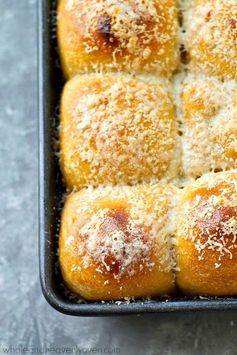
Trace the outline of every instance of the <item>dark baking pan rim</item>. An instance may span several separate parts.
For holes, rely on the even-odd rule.
[[[56,4],[56,0],[39,0],[38,17],[38,55],[39,109],[38,107],[39,116],[38,120],[39,126],[39,249],[40,277],[42,289],[44,295],[49,304],[59,311],[66,314],[78,316],[95,316],[155,313],[194,311],[227,310],[233,310],[237,309],[237,299],[232,298],[206,299],[184,299],[141,301],[137,301],[129,303],[76,303],[65,296],[63,289],[59,287],[61,281],[59,273],[55,266],[57,263],[57,226],[60,214],[60,210],[63,193],[63,187],[60,182],[61,180],[58,163],[55,157],[54,142],[56,126],[55,120],[59,97],[62,86],[62,76],[60,70],[56,64],[58,60],[56,49],[55,16]]]

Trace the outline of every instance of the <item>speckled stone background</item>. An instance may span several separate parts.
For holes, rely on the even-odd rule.
[[[215,313],[176,314],[102,318],[75,318],[59,314],[47,304],[41,293],[38,272],[37,225],[37,74],[36,0],[0,0],[0,166],[0,227],[1,233],[0,246],[0,353],[5,353],[8,346],[11,354],[16,354],[26,353],[47,352],[39,348],[44,346],[53,347],[47,353],[63,353],[63,349],[69,347],[79,354],[119,353],[124,355],[181,354],[216,354],[237,354],[237,312]]]

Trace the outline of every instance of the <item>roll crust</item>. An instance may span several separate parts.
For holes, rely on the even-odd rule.
[[[194,0],[186,15],[187,47],[190,63],[189,68],[196,72],[201,72],[211,76],[217,76],[221,79],[237,79],[237,5],[236,0]]]
[[[107,183],[118,184],[135,184],[141,182],[148,182],[165,177],[168,179],[176,175],[179,167],[179,144],[175,111],[166,86],[162,84],[154,84],[140,79],[122,75],[117,76],[111,74],[97,75],[91,75],[77,76],[67,83],[62,97],[61,106],[60,143],[60,158],[62,171],[67,185],[70,189],[79,189],[90,184],[96,186]]]
[[[82,73],[114,70],[132,73],[144,73],[155,72],[169,77],[177,67],[179,55],[178,50],[178,31],[177,10],[175,1],[171,0],[128,0],[124,1],[92,0],[61,0],[58,10],[58,40],[63,70],[67,78],[71,77],[78,73]]]
[[[186,79],[184,83],[182,98],[182,107],[184,120],[183,125],[183,135],[182,139],[183,145],[183,153],[182,157],[183,163],[183,172],[185,176],[196,178],[210,171],[220,171],[233,169],[237,167],[237,85],[233,82],[224,83],[218,80],[211,78],[206,78],[189,75]]]
[[[189,295],[218,296],[228,296],[237,295],[237,172],[233,170],[227,172],[206,174],[196,181],[186,187],[181,193],[179,198],[177,216],[177,241],[176,250],[178,271],[176,277],[177,284],[184,293]]]
[[[59,259],[63,277],[68,287],[75,293],[88,300],[116,300],[131,297],[166,296],[174,293],[174,276],[172,270],[174,263],[171,244],[173,231],[169,221],[169,214],[173,206],[173,200],[174,186],[143,185],[136,187],[101,187],[97,189],[85,189],[68,197],[62,214],[59,247]]]

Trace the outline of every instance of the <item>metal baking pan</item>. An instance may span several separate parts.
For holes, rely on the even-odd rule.
[[[60,70],[58,54],[57,55],[56,22],[56,0],[39,0],[38,34],[39,72],[39,238],[40,276],[43,293],[46,299],[54,308],[63,313],[78,316],[95,316],[150,313],[186,311],[230,310],[237,309],[237,299],[232,298],[212,299],[203,298],[201,299],[184,299],[180,298],[169,300],[136,301],[129,303],[81,303],[70,297],[63,286],[63,282],[57,264],[58,232],[60,220],[60,211],[62,207],[63,196],[65,192],[55,151],[55,143],[57,139],[58,113],[59,101],[63,83],[62,74]]]

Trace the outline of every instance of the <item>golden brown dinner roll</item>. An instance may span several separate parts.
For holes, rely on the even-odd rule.
[[[223,83],[215,79],[196,78],[190,75],[185,81],[182,97],[183,111],[184,120],[183,127],[183,166],[184,174],[190,177],[197,177],[207,172],[221,170],[232,169],[237,167],[237,84],[233,82]]]
[[[190,295],[200,295],[225,296],[237,295],[237,171],[233,170],[227,172],[206,174],[199,179],[188,186],[182,191],[179,199],[177,215],[177,243],[176,247],[178,272],[177,273],[177,284],[184,293]]]
[[[179,55],[178,48],[178,30],[176,0],[127,0],[123,1],[97,0],[60,0],[58,12],[58,39],[62,66],[66,77],[71,77],[79,73],[104,70],[109,71],[113,70],[137,73],[141,72],[145,73],[152,72],[170,76],[177,67]]]
[[[195,71],[199,71],[222,78],[228,78],[237,79],[237,4],[236,0],[194,0],[189,11],[187,11],[185,25],[187,32],[187,47],[190,63],[190,68]]]
[[[68,197],[62,214],[59,247],[59,257],[62,274],[66,284],[73,292],[88,300],[116,300],[131,297],[163,296],[172,294],[174,290],[174,276],[172,270],[174,263],[172,249],[172,241],[173,229],[170,217],[173,206],[173,196],[175,187],[160,184],[158,185],[140,185],[136,187],[100,187],[94,190],[91,188],[82,190]]]
[[[178,153],[177,146],[178,138],[175,111],[165,84],[155,84],[136,78],[128,76],[105,74],[92,74],[88,75],[77,76],[67,83],[64,90],[61,103],[60,155],[62,171],[67,185],[70,189],[75,188],[79,189],[89,184],[96,186],[101,183],[116,183],[135,184],[141,181],[146,182],[166,176],[170,177],[177,175]]]

